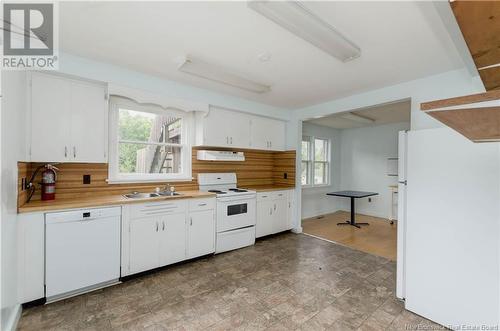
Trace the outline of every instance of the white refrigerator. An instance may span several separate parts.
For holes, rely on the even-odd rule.
[[[483,327],[495,326],[499,323],[500,265],[500,143],[474,143],[449,128],[410,130],[406,136],[407,143],[402,142],[400,147],[406,146],[406,158],[403,157],[400,190],[402,203],[400,220],[402,240],[398,240],[398,263],[402,252],[403,262],[398,267],[398,280],[403,279],[398,285],[398,296],[404,296],[406,309],[441,324],[452,328],[456,326]]]

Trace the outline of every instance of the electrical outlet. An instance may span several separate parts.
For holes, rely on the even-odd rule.
[[[88,175],[83,175],[83,184],[90,184],[91,182],[91,175],[87,174]]]

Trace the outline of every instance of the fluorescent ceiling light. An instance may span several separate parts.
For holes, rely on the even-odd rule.
[[[364,116],[358,115],[350,112],[348,113],[343,114],[339,117],[361,123],[368,123],[366,124],[374,123],[375,121],[375,120]]]
[[[323,20],[307,9],[304,5],[297,1],[256,1],[250,0],[247,5],[252,9],[286,29],[329,54],[344,62],[357,58],[361,55],[361,49],[355,44],[349,40],[328,23]]]
[[[271,90],[270,86],[251,81],[232,73],[221,67],[204,62],[200,60],[189,57],[186,57],[183,62],[177,69],[182,72],[186,73],[224,84],[256,93],[263,93],[268,92]]]

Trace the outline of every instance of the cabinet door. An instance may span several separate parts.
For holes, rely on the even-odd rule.
[[[271,120],[272,122],[271,121],[272,130],[270,130],[269,135],[270,145],[270,149],[273,150],[281,151],[285,150],[285,139],[286,133],[285,122],[277,120]]]
[[[159,266],[159,230],[160,232],[159,223],[159,219],[155,217],[148,217],[144,218],[131,219],[130,223],[130,273],[132,274],[156,268]]]
[[[106,151],[107,103],[105,99],[105,90],[104,86],[82,82],[71,81],[71,142],[70,157],[72,161],[85,162],[95,162],[106,163]]]
[[[186,230],[186,215],[183,213],[178,213],[160,217],[159,225],[160,229],[159,228],[160,237],[159,235],[160,265],[162,266],[178,262],[184,260],[186,257],[186,243],[187,237]]]
[[[215,219],[214,210],[206,210],[204,211],[190,212],[188,231],[188,257],[191,258],[213,253],[215,250]]]
[[[268,235],[273,233],[273,219],[274,205],[274,201],[270,200],[266,200],[262,201],[257,201],[257,209],[256,232],[256,236],[257,238]]]
[[[252,148],[258,149],[273,150],[284,150],[285,132],[285,123],[282,121],[267,118],[263,117],[253,116],[251,120],[251,144]]]
[[[70,130],[69,126],[70,120],[70,85],[68,81],[62,78],[37,73],[33,73],[31,81],[31,161],[40,162],[62,162],[67,161],[70,154]]]
[[[286,198],[281,198],[273,201],[273,233],[281,232],[287,230],[287,226],[288,224],[287,220],[288,212],[288,202]]]
[[[239,147],[246,148],[250,147],[250,121],[249,116],[238,112],[220,109],[212,109],[203,121],[203,145],[208,146]]]

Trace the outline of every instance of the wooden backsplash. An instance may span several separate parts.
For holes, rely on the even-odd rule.
[[[170,183],[178,190],[198,190],[197,174],[205,172],[236,172],[238,180],[238,187],[254,187],[272,185],[291,187],[295,186],[295,151],[275,152],[252,150],[244,150],[246,160],[242,162],[228,162],[200,161],[196,159],[197,148],[193,148],[192,163],[193,181],[175,182]],[[63,163],[56,165],[59,169],[56,186],[56,199],[73,198],[81,196],[88,196],[118,194],[122,194],[134,191],[151,191],[166,184],[165,182],[157,183],[125,184],[108,184],[106,180],[108,176],[108,164],[80,163]],[[23,205],[27,198],[27,191],[21,189],[22,177],[29,179],[34,170],[43,163],[34,163],[18,162],[19,179],[18,206]],[[39,200],[41,175],[39,173],[35,181],[37,188],[32,200]],[[91,175],[91,184],[83,184],[83,175]]]

